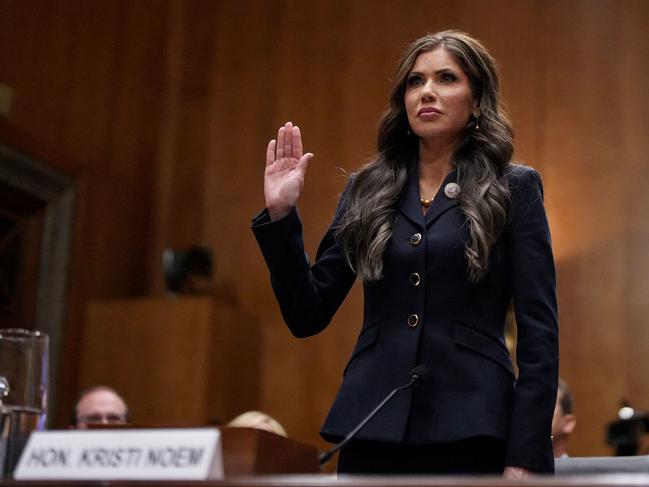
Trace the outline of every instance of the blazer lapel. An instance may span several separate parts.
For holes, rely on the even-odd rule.
[[[406,184],[405,191],[402,196],[399,206],[399,210],[403,214],[416,225],[423,229],[425,226],[424,218],[420,201],[419,189],[418,172],[416,167],[409,171],[408,178]]]
[[[414,167],[409,173],[404,194],[399,205],[399,210],[410,220],[417,225],[423,228],[428,227],[444,213],[458,205],[457,199],[453,199],[446,196],[444,189],[448,183],[456,181],[457,173],[456,169],[452,170],[446,177],[439,189],[425,215],[423,215],[420,199],[418,171]]]
[[[439,189],[425,216],[425,226],[427,227],[439,218],[442,214],[458,205],[458,200],[450,198],[445,194],[445,188],[448,183],[456,182],[457,170],[453,169],[446,177]]]

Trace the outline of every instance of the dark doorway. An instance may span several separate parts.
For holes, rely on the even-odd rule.
[[[50,167],[45,161],[39,161],[0,143],[0,328],[17,328],[36,329],[48,334],[50,339],[49,417],[56,409],[63,320],[65,316],[66,287],[71,234],[74,209],[74,188],[72,178]]]

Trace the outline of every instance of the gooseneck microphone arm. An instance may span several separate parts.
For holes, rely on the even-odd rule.
[[[397,393],[406,389],[419,386],[421,382],[427,380],[430,375],[430,370],[424,365],[419,365],[411,370],[408,383],[394,389],[351,431],[347,434],[345,438],[330,449],[320,454],[319,459],[320,466],[330,461],[331,457],[347,444],[392,398]]]

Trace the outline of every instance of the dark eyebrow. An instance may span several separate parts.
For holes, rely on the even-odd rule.
[[[435,72],[436,75],[442,74],[448,72],[455,74],[456,73],[455,69],[454,69],[450,67],[446,68],[443,68],[436,71]]]
[[[451,67],[445,67],[435,71],[434,74],[437,75],[443,74],[448,72],[449,73],[455,74],[457,73],[456,69],[455,69]],[[407,76],[416,75],[423,75],[423,73],[422,72],[413,70],[409,72]]]

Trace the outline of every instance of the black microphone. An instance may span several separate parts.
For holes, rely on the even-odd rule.
[[[392,390],[375,409],[370,412],[345,438],[329,450],[320,454],[319,461],[320,465],[323,465],[329,461],[333,455],[337,452],[349,442],[366,424],[369,421],[389,402],[396,393],[411,387],[417,387],[423,382],[427,381],[431,375],[431,370],[425,365],[421,364],[416,366],[410,371],[408,383]]]

